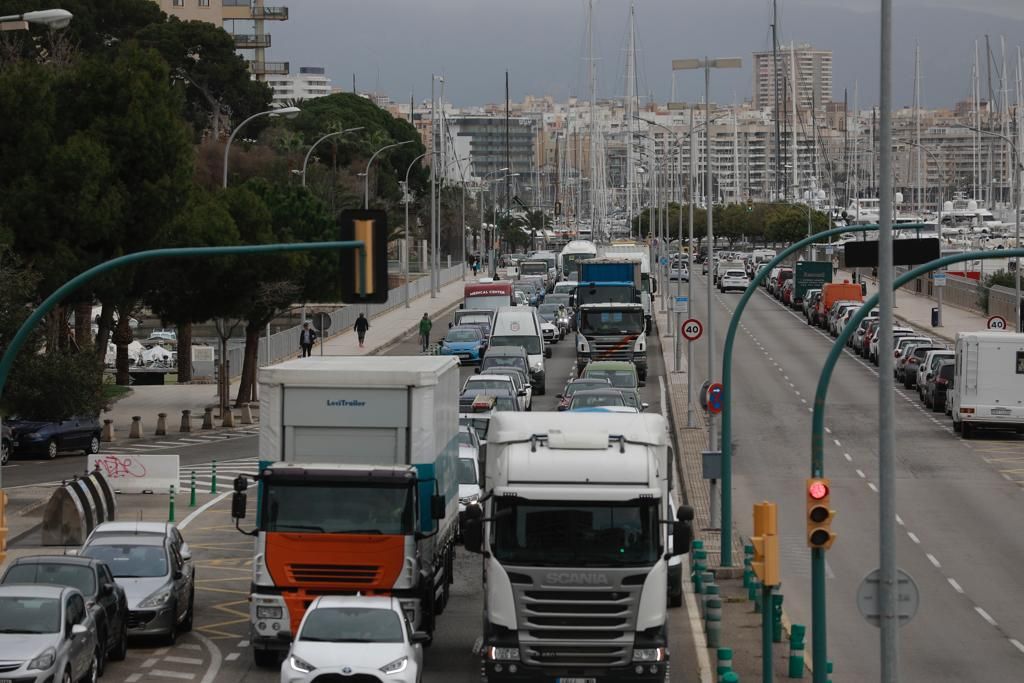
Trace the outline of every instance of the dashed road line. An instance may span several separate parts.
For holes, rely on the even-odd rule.
[[[994,618],[989,615],[984,609],[979,606],[975,606],[974,608],[977,613],[988,623],[993,627],[997,627],[998,625]]]
[[[908,531],[907,534],[908,536],[914,543],[919,545],[921,542],[919,538],[912,532]]]
[[[954,590],[962,595],[964,593],[964,589],[960,585],[955,579],[951,577],[947,577],[947,580]]]
[[[933,566],[937,568],[941,568],[941,565],[937,558],[931,553],[926,553],[927,559],[931,562]]]

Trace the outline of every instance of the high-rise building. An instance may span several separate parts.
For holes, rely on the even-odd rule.
[[[307,67],[300,67],[298,74],[290,74],[282,76],[268,76],[267,81],[273,92],[273,104],[284,105],[330,95],[332,91],[330,78],[326,75],[323,67]]]
[[[271,35],[265,31],[265,21],[284,21],[288,19],[288,8],[265,6],[263,0],[156,0],[163,11],[184,21],[204,21],[221,27],[233,35],[236,47],[245,58],[254,77],[262,82],[270,74],[285,75],[289,73],[289,62],[266,62],[266,50],[271,47]]]
[[[832,51],[813,48],[810,44],[796,44],[792,49],[788,46],[780,46],[777,54],[778,60],[773,69],[774,56],[772,51],[753,53],[753,106],[757,109],[775,110],[775,73],[778,72],[778,84],[780,101],[788,103],[791,98],[794,61],[797,108],[810,109],[813,105],[820,108],[832,101]]]

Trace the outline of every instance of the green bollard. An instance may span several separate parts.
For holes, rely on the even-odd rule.
[[[781,643],[783,634],[782,623],[782,614],[783,594],[774,591],[771,597],[772,621],[772,639],[774,643]]]
[[[705,629],[707,641],[707,648],[717,648],[720,646],[722,625],[721,620],[722,605],[721,600],[716,594],[709,598],[705,604]]]
[[[744,560],[743,579],[743,587],[749,589],[750,583],[754,575],[749,558]]]
[[[759,581],[756,576],[752,576],[748,588],[748,600],[758,602],[758,598],[760,585]]]
[[[175,522],[175,489],[174,484],[170,485],[169,498],[169,503],[168,522],[172,523]]]
[[[704,546],[702,539],[694,539],[691,544],[691,550],[695,551],[699,550],[703,550]]]
[[[721,683],[740,683],[740,679],[737,673],[733,671],[729,671],[723,675],[721,679]]]
[[[788,664],[788,677],[792,679],[802,679],[804,674],[804,646],[805,626],[798,624],[792,624],[790,634],[790,648]]]
[[[191,470],[190,500],[189,507],[194,508],[196,505],[196,477],[195,470]]]
[[[217,461],[213,459],[212,463],[211,478],[211,483],[210,494],[217,494]]]
[[[762,613],[762,603],[763,601],[761,593],[762,586],[759,580],[755,578],[755,579],[752,583],[751,591],[753,594],[754,609],[754,613],[758,614]]]
[[[830,676],[833,672],[833,664],[830,660],[828,661],[827,662],[826,669],[826,673]],[[832,683],[832,679],[828,677],[827,682],[828,683]]]
[[[721,681],[726,673],[731,672],[732,670],[733,653],[731,648],[727,648],[719,647],[717,650],[717,662],[716,666],[717,680]]]

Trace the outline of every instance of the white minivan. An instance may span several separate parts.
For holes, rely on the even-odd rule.
[[[951,407],[954,430],[961,433],[965,439],[971,437],[977,428],[991,428],[1024,431],[1024,334],[998,331],[982,331],[958,334],[955,349],[955,369],[952,387],[948,390],[947,405]]]
[[[545,358],[551,358],[551,351],[545,344],[536,307],[518,306],[516,307],[500,307],[496,313],[488,348],[499,346],[520,346],[526,351],[529,364],[530,383],[536,395],[545,395]]]

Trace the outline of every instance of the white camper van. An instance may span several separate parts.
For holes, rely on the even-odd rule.
[[[948,398],[955,431],[961,432],[964,438],[970,438],[977,428],[1009,429],[1024,432],[1024,333],[981,331],[958,334],[955,349],[955,369],[953,385],[949,390]]]

